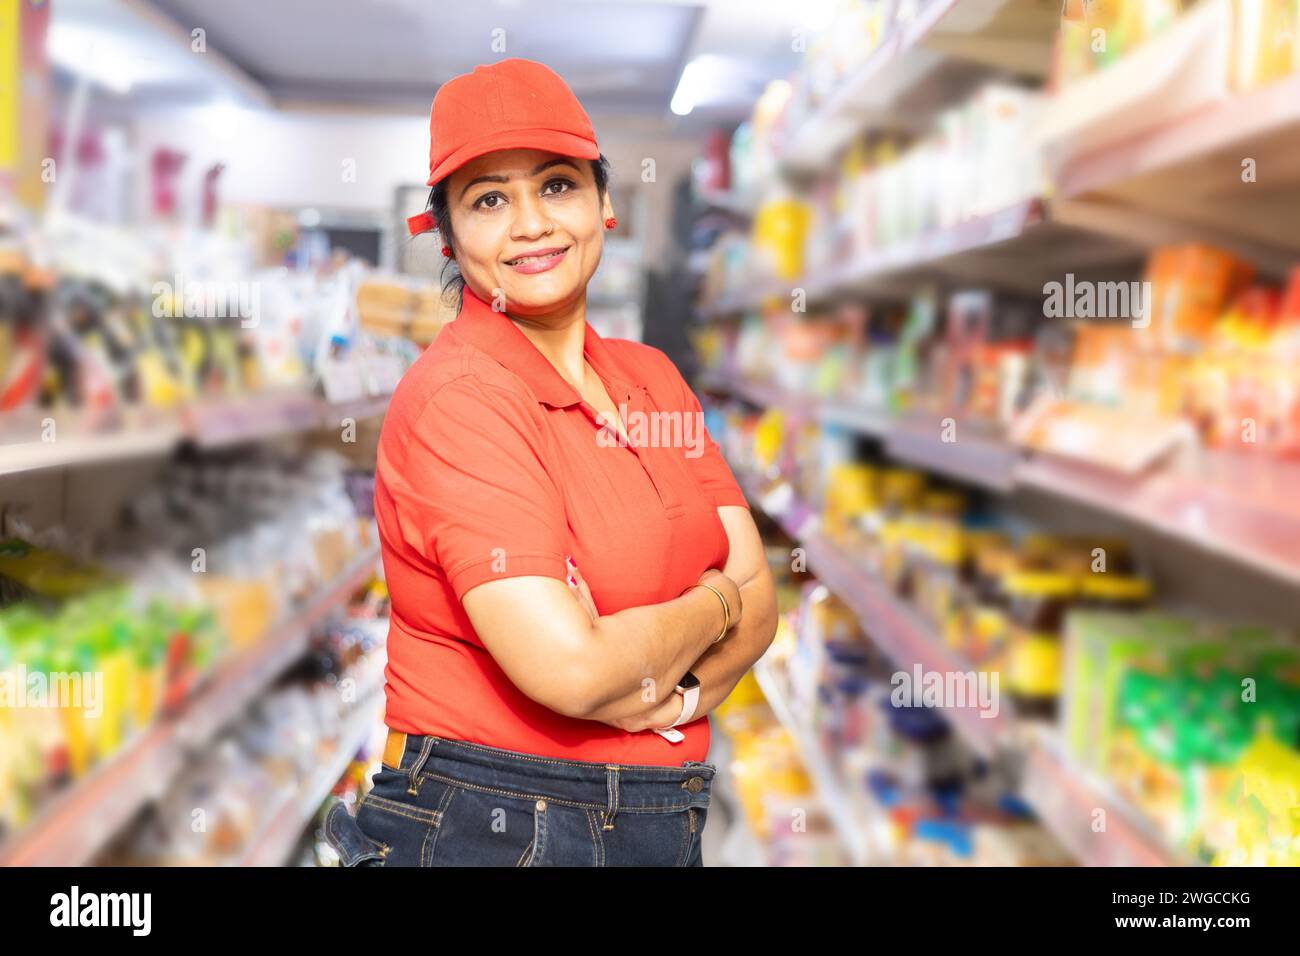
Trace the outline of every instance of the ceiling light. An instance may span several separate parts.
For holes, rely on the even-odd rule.
[[[684,68],[670,103],[670,108],[673,113],[680,116],[689,115],[696,106],[708,99],[708,93],[717,87],[721,75],[725,69],[725,64],[719,56],[706,54],[692,59]]]

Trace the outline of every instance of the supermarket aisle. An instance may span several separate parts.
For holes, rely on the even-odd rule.
[[[755,674],[807,802],[817,801],[854,862],[936,865],[1296,865],[1293,796],[1300,777],[1300,688],[1294,612],[1300,569],[1293,544],[1300,514],[1286,491],[1296,480],[1300,246],[1254,192],[1258,158],[1293,150],[1300,131],[1290,14],[1221,3],[1066,4],[1059,17],[1028,4],[1002,3],[985,19],[962,17],[978,4],[928,3],[917,16],[885,4],[849,3],[791,80],[773,81],[729,141],[708,144],[690,234],[700,284],[695,338],[713,433],[758,509],[772,518],[771,561],[785,579],[783,628]],[[1296,212],[1300,183],[1274,165],[1267,203]],[[978,59],[966,54],[1015,34],[1017,54]],[[781,813],[771,774],[755,826]]]
[[[692,374],[704,421],[750,501],[777,588],[780,620],[771,648],[710,717],[715,780],[702,854],[710,867],[964,867],[1293,866],[1300,862],[1300,646],[1296,628],[1300,527],[1300,175],[1300,59],[1295,4],[1168,0],[1049,4],[1023,0],[635,3],[552,0],[453,7],[326,0],[306,23],[294,4],[184,0],[0,0],[0,32],[23,40],[1,65],[0,162],[0,863],[17,866],[338,867],[321,827],[329,800],[364,801],[382,757],[389,606],[375,519],[376,447],[394,388],[455,317],[450,246],[407,223],[429,205],[430,97],[451,76],[521,54],[549,63],[575,88],[600,138],[613,208],[584,315],[602,337],[647,341]]]

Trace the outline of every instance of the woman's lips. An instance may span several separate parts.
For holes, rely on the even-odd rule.
[[[554,268],[561,263],[567,254],[568,247],[538,250],[534,253],[507,261],[506,264],[519,273],[528,274],[535,274],[544,272]]]

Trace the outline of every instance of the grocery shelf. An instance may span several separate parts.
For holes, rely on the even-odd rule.
[[[778,162],[784,172],[797,174],[823,168],[865,125],[861,103],[870,100],[872,88],[888,67],[897,65],[903,47],[901,34],[897,32],[885,38],[867,58],[795,131],[779,154]],[[954,0],[945,0],[928,5],[932,9],[950,6]]]
[[[702,384],[705,389],[737,395],[754,405],[765,407],[780,407],[787,410],[811,410],[816,404],[815,398],[786,390],[773,383],[748,378],[712,375],[706,377]]]
[[[924,671],[945,673],[972,670],[971,665],[944,645],[931,627],[921,619],[911,607],[888,591],[876,576],[863,571],[853,558],[818,534],[812,532],[801,539],[807,555],[809,566],[821,581],[853,610],[874,642],[899,666],[910,669],[920,664]],[[1011,715],[1002,711],[991,717],[982,715],[976,706],[947,710],[954,728],[974,750],[990,757],[1015,744],[1017,728]]]
[[[823,423],[837,425],[867,436],[879,438],[885,436],[892,427],[893,416],[886,410],[853,403],[828,399],[816,402],[816,417]]]
[[[339,733],[334,752],[300,788],[290,793],[267,815],[265,824],[238,861],[239,866],[283,866],[304,831],[358,752],[375,734],[382,721],[384,698],[381,680],[363,694]]]
[[[803,394],[790,394],[769,383],[710,374],[701,379],[701,388],[730,393],[756,406],[789,409],[823,422],[840,425],[879,439],[894,459],[954,479],[1007,494],[1029,489],[1076,502],[1168,536],[1210,554],[1289,584],[1300,584],[1300,503],[1294,492],[1300,485],[1300,464],[1243,455],[1207,453],[1130,477],[1079,461],[1029,451],[958,420],[956,442],[943,442],[939,419],[894,415],[889,412]]]
[[[897,278],[906,273],[924,268],[937,268],[948,260],[976,250],[987,250],[1016,239],[1024,239],[1028,243],[1038,241],[1035,233],[1047,228],[1046,203],[1039,197],[1029,197],[997,212],[973,217],[949,227],[893,244],[860,257],[825,275],[810,277],[807,284],[810,298],[818,299],[870,288],[881,280]],[[1024,264],[1021,260],[1019,272],[1005,270],[1003,278],[1018,283],[1026,281]],[[1018,252],[1030,251],[1027,246]]]
[[[50,442],[35,441],[0,445],[0,476],[17,474],[51,468],[74,466],[165,455],[173,449],[185,434],[178,423],[169,423],[148,431],[128,431],[61,438]]]
[[[784,681],[762,657],[753,667],[755,677],[767,701],[778,721],[793,737],[802,762],[813,781],[818,796],[833,826],[848,849],[852,865],[865,866],[869,861],[869,832],[841,777],[819,744],[793,711]]]
[[[1066,217],[1081,226],[1154,245],[1193,240],[1214,244],[1249,260],[1263,272],[1281,277],[1293,266],[1300,247],[1294,224],[1300,213],[1300,168],[1294,143],[1300,130],[1300,75],[1292,74],[1244,91],[1234,89],[1234,15],[1231,0],[1207,0],[1109,68],[1065,86],[1050,102],[1040,133],[1044,153]],[[1258,176],[1245,177],[1243,167],[1249,159]]]
[[[1042,455],[1023,458],[1016,466],[1015,484],[1076,501],[1195,546],[1202,551],[1252,569],[1286,583],[1300,584],[1300,502],[1295,494],[1300,485],[1300,464],[1242,455],[1209,453],[1142,475],[1128,477],[1073,461]]]
[[[1019,723],[1012,714],[1002,709],[993,717],[985,717],[975,707],[943,709],[953,728],[973,750],[990,757],[1008,755],[1017,757],[1023,773],[1020,792],[1046,826],[1053,830],[1082,862],[1094,865],[1163,866],[1188,864],[1184,856],[1170,849],[1148,821],[1102,780],[1080,771],[1062,754],[1051,732],[1030,723]],[[809,570],[857,615],[867,636],[901,669],[919,665],[926,671],[948,672],[970,670],[972,666],[949,648],[931,626],[852,557],[817,532],[814,520],[800,519],[802,531],[795,539],[805,551]],[[771,516],[785,527],[787,513],[808,514],[807,508],[794,503],[788,511]],[[762,495],[751,480],[741,480],[747,495],[761,506]],[[754,670],[766,695],[772,677],[763,674],[760,661]],[[788,714],[791,728],[799,728],[796,715]],[[1093,830],[1103,819],[1105,830]]]
[[[834,269],[812,273],[785,283],[778,293],[788,298],[791,289],[802,288],[812,303],[860,294],[904,296],[915,290],[917,284],[940,276],[959,281],[976,281],[1028,294],[1041,295],[1044,282],[1070,271],[1078,272],[1106,265],[1125,265],[1142,257],[1144,246],[1134,237],[1115,237],[1092,221],[1093,212],[1076,211],[1080,221],[1066,221],[1055,214],[1055,207],[1042,197],[1027,197],[1003,208],[863,254]],[[750,294],[729,296],[700,310],[707,317],[718,317],[756,308],[774,294],[766,284]]]
[[[945,441],[945,421],[939,417],[917,414],[900,415],[884,409],[867,407],[837,400],[825,400],[811,394],[788,392],[772,384],[750,379],[733,379],[713,374],[704,376],[700,383],[702,389],[731,394],[759,407],[780,408],[798,416],[811,418],[826,424],[835,424],[884,441],[886,449],[899,461],[939,473],[951,478],[1005,493],[1013,489],[1024,453],[1020,449],[973,423],[958,421],[951,422],[957,441]]]
[[[698,193],[697,199],[706,209],[724,212],[742,219],[748,219],[753,216],[755,205],[752,199],[741,196],[729,191],[704,189]]]
[[[160,797],[192,754],[204,745],[306,650],[311,629],[371,576],[380,552],[373,547],[356,559],[342,575],[269,629],[263,640],[221,665],[184,704],[180,713],[160,720],[52,802],[38,818],[0,847],[0,866],[73,866],[89,864],[100,850],[146,804]]]
[[[296,393],[258,395],[236,399],[201,403],[184,411],[182,416],[187,426],[187,432],[201,448],[214,448],[317,428],[322,420],[321,402],[313,396]]]
[[[1072,198],[1091,191],[1110,188],[1153,172],[1166,172],[1231,151],[1230,175],[1240,175],[1240,160],[1247,156],[1259,158],[1260,151],[1288,146],[1294,153],[1294,137],[1300,126],[1300,73],[1238,95],[1223,91],[1183,115],[1170,121],[1153,122],[1150,117],[1134,134],[1098,149],[1078,148],[1054,162],[1053,179],[1059,195]],[[1114,80],[1102,74],[1080,81],[1081,95],[1091,98],[1085,84],[1100,85]],[[1151,41],[1152,55],[1158,55],[1162,37]]]
[[[1029,295],[1041,295],[1044,283],[1069,272],[1085,272],[1099,268],[1129,266],[1142,258],[1146,247],[1134,238],[1097,231],[1090,222],[1071,222],[1059,215],[1056,204],[1040,196],[1028,196],[999,209],[977,215],[943,229],[933,231],[856,259],[825,278],[810,282],[809,297],[814,300],[867,292],[910,297],[920,283],[940,279],[956,282],[975,282]]]
[[[1170,847],[1145,817],[1120,796],[1108,782],[1073,765],[1061,751],[1058,743],[1049,737],[1041,735],[1027,751],[1022,770],[1021,793],[1038,817],[1083,865],[1132,867],[1187,866],[1195,862]]]
[[[357,422],[382,417],[388,408],[391,395],[374,396],[347,402],[332,403],[322,402],[320,407],[321,419],[321,427],[325,429],[336,429],[342,427],[344,420],[349,419]]]
[[[391,396],[376,396],[338,404],[300,393],[282,393],[200,403],[172,411],[127,415],[128,422],[113,430],[88,431],[65,426],[61,413],[51,413],[57,428],[54,441],[27,440],[27,436],[41,434],[44,413],[24,412],[21,427],[5,429],[5,436],[23,435],[23,441],[0,442],[0,477],[50,468],[109,463],[113,461],[170,454],[182,442],[190,441],[202,448],[216,448],[320,428],[337,429],[346,417],[357,421],[383,416]]]
[[[900,461],[944,474],[951,478],[1003,493],[1011,491],[1016,479],[1015,470],[1022,456],[1019,450],[1002,439],[972,423],[955,420],[951,422],[953,440],[945,441],[944,434],[947,428],[944,420],[935,417],[913,416],[898,417],[885,435],[886,447],[891,456]]]
[[[945,672],[970,669],[969,665],[942,643],[929,625],[922,621],[911,607],[888,591],[875,576],[863,570],[856,560],[822,535],[803,504],[793,501],[786,509],[771,515],[803,547],[809,570],[854,611],[873,641],[898,665],[909,669],[918,664],[926,671]],[[989,757],[1015,742],[1017,728],[1011,715],[1001,713],[994,717],[983,717],[976,707],[952,709],[948,712],[955,728],[972,748]],[[762,507],[762,498],[751,479],[742,482],[749,497]]]
[[[705,317],[718,318],[730,316],[761,307],[765,302],[775,299],[788,300],[792,290],[798,281],[784,282],[770,279],[755,283],[746,292],[739,294],[725,295],[715,302],[704,305],[700,311]]]
[[[1026,0],[923,0],[908,20],[897,23],[868,57],[793,132],[778,158],[780,169],[791,177],[826,168],[834,156],[856,135],[871,126],[915,128],[950,100],[954,90],[964,90],[987,69],[1043,77],[1049,67],[1052,43],[1058,24],[1057,12]]]

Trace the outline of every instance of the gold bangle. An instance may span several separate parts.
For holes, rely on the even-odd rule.
[[[722,629],[719,634],[711,643],[715,644],[722,639],[730,628],[730,620],[731,616],[728,602],[720,590],[706,583],[698,582],[683,590],[682,594],[694,587],[703,587],[708,589],[714,593],[718,597],[722,604],[724,612],[724,624]]]

